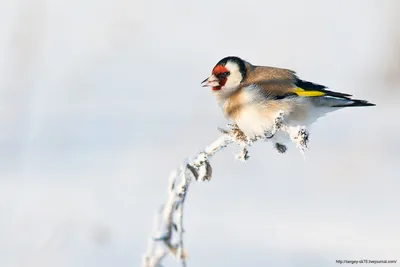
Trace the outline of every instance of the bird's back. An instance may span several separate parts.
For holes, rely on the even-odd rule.
[[[261,82],[274,81],[290,82],[294,82],[296,78],[295,72],[291,70],[287,69],[280,68],[268,66],[255,66],[248,63],[246,66],[248,69],[248,75],[246,78],[246,83],[248,84]]]

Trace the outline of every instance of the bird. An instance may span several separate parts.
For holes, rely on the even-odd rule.
[[[280,153],[286,152],[286,143],[291,140],[297,143],[303,152],[307,147],[309,136],[308,128],[320,118],[331,112],[347,107],[364,107],[376,105],[365,100],[353,99],[351,94],[331,91],[324,85],[300,79],[294,70],[276,67],[254,65],[236,56],[228,56],[218,61],[213,68],[210,76],[201,83],[202,87],[211,87],[219,105],[227,119],[233,122],[236,127],[249,139],[259,136],[265,136],[268,131],[271,135],[266,138],[272,140],[276,150]]]

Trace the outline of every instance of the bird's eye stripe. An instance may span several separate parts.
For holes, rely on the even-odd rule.
[[[221,79],[225,78],[230,75],[230,72],[224,72],[218,75],[216,76]]]

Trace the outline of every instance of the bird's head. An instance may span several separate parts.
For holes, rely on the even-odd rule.
[[[217,63],[213,69],[211,76],[206,79],[202,82],[202,87],[212,87],[213,92],[222,92],[227,93],[235,91],[239,86],[242,81],[246,78],[247,71],[245,61],[237,57],[230,56],[224,58]]]

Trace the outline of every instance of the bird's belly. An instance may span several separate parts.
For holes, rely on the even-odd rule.
[[[235,118],[235,122],[245,135],[251,138],[260,135],[264,135],[265,131],[270,130],[274,123],[275,118],[269,114],[261,111],[255,107],[247,107]]]
[[[235,114],[234,121],[243,132],[245,134],[250,138],[261,135],[264,135],[266,131],[270,131],[274,125],[277,115],[281,112],[283,112],[284,120],[285,125],[290,128],[295,128],[301,126],[307,127],[315,122],[319,118],[327,113],[330,109],[327,111],[322,108],[315,107],[308,102],[308,99],[294,99],[286,102],[280,101],[271,101],[262,105],[258,104],[251,104],[245,107],[243,107],[240,113]],[[280,131],[278,133],[282,138],[278,139],[286,139],[287,134]]]

